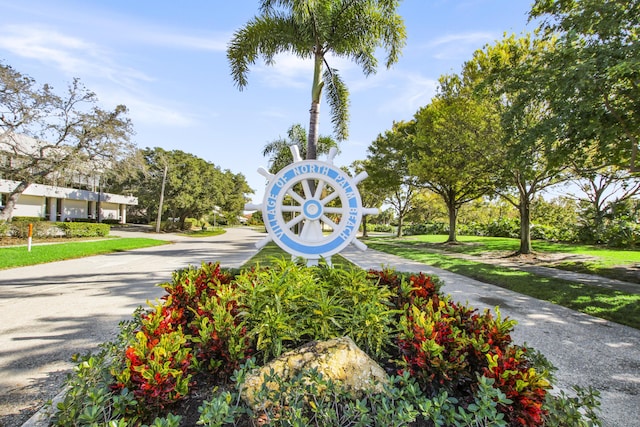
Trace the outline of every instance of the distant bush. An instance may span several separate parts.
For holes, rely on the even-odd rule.
[[[443,235],[448,234],[449,228],[447,224],[439,222],[434,223],[429,223],[413,224],[403,227],[403,234],[408,236],[413,235]]]
[[[17,220],[15,218],[9,224],[8,222],[9,228],[8,234],[13,237],[21,239],[26,239],[28,236],[29,224],[33,224],[33,238],[65,237],[65,232],[59,225],[63,223],[57,223],[45,221]]]
[[[19,216],[13,216],[12,219],[13,222],[22,222],[33,223],[38,222],[46,220],[45,219],[41,217]]]
[[[0,238],[5,236],[9,236],[10,231],[11,229],[11,225],[9,222],[5,221],[0,221]]]
[[[374,224],[372,228],[368,224],[368,229],[375,232],[392,232],[394,231],[394,227],[390,225],[384,224]]]
[[[503,237],[518,238],[520,234],[520,223],[519,219],[511,218],[500,218],[502,219],[495,220],[486,225],[486,235],[493,237]]]
[[[104,237],[108,235],[111,229],[109,224],[103,223],[68,222],[56,223],[56,225],[64,231],[66,237]]]
[[[640,225],[631,221],[623,220],[615,220],[613,221],[609,221],[604,228],[603,237],[607,245],[615,247],[628,247],[640,245]]]

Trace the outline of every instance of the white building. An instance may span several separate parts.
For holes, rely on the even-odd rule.
[[[30,217],[40,217],[50,221],[72,221],[76,219],[89,219],[101,222],[105,220],[116,220],[121,223],[126,223],[126,206],[138,204],[137,197],[100,192],[38,184],[32,184],[21,194],[13,211],[13,216]],[[20,182],[10,180],[0,179],[0,210],[4,207],[7,197]]]
[[[126,206],[138,204],[137,197],[100,192],[100,179],[106,164],[90,163],[79,164],[61,174],[57,174],[45,177],[45,183],[32,184],[20,195],[12,213],[12,217],[38,217],[51,221],[93,220],[100,222],[107,220],[126,223]],[[21,182],[12,179],[10,175],[13,163],[17,165],[33,155],[40,145],[35,139],[20,135],[0,135],[0,161],[9,168],[5,169],[9,176],[3,176],[0,172],[0,212],[4,207],[9,196]],[[62,148],[50,148],[46,155],[53,156]]]

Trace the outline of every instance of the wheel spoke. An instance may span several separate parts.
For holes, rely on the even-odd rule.
[[[300,206],[294,206],[282,205],[281,207],[281,211],[284,212],[298,212],[298,213],[302,212],[302,207]]]
[[[325,205],[339,196],[339,192],[335,191],[334,192],[330,194],[326,197],[320,201],[323,205]]]
[[[325,207],[323,210],[323,212],[327,213],[336,214],[344,214],[344,208],[338,207]]]
[[[303,220],[304,220],[304,216],[302,215],[298,215],[293,219],[285,224],[285,227],[290,230],[293,227],[299,223]]]
[[[320,220],[324,223],[328,225],[335,231],[338,227],[339,226],[330,219],[330,218],[323,214]]]
[[[304,178],[301,182],[303,188],[305,199],[309,200],[310,199],[313,197],[310,185],[309,184],[309,180],[305,179]]]
[[[317,200],[319,200],[321,196],[325,185],[325,181],[321,179],[320,179],[317,184],[314,197]]]
[[[287,190],[287,194],[291,196],[299,205],[303,205],[305,201],[305,199],[299,195],[299,194],[294,191],[293,191],[292,187]]]

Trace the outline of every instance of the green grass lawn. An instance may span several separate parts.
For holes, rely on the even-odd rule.
[[[241,268],[242,269],[254,267],[258,265],[262,267],[272,265],[275,259],[290,259],[291,255],[287,253],[273,242],[270,242],[244,264]],[[355,265],[340,255],[334,255],[332,258],[332,265],[336,267],[349,268],[358,268]]]
[[[540,299],[555,303],[588,314],[640,329],[640,295],[596,286],[549,278],[518,270],[449,256],[441,252],[429,251],[429,246],[422,244],[431,240],[434,236],[412,236],[405,238],[376,238],[365,241],[370,248],[390,253],[427,264]],[[489,242],[488,248],[506,248],[510,239],[473,238],[480,242]],[[441,239],[433,241],[443,241],[442,236],[435,236]],[[460,249],[465,245],[451,247]],[[617,258],[611,253],[610,259]],[[616,252],[611,250],[602,252]]]
[[[224,228],[214,227],[215,228],[210,228],[206,230],[193,230],[181,233],[179,235],[198,238],[215,236],[223,234],[226,232]]]
[[[69,259],[149,247],[162,245],[170,242],[155,239],[139,238],[115,238],[111,239],[57,243],[38,245],[33,245],[29,253],[27,246],[15,246],[0,248],[0,269],[19,267]]]
[[[632,266],[640,263],[640,251],[628,249],[614,249],[590,245],[566,244],[535,240],[532,242],[533,252],[541,254],[562,254],[567,256],[566,260],[554,263],[553,267],[582,273],[595,274],[607,277],[636,283],[640,283],[637,275],[619,267],[624,266]],[[417,236],[409,236],[399,239],[403,245],[414,247],[421,250],[435,250],[472,255],[479,255],[484,253],[500,251],[509,251],[514,252],[519,249],[519,239],[490,237],[464,236],[459,236],[458,240],[462,244],[456,245],[443,244],[447,237],[442,235],[421,235]],[[374,238],[369,241],[381,240],[392,242],[394,238]],[[591,258],[578,260],[571,259],[571,255]]]

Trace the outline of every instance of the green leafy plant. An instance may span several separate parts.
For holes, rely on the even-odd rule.
[[[252,344],[247,335],[246,323],[239,315],[239,306],[238,301],[240,294],[235,284],[220,284],[213,295],[207,295],[198,304],[196,309],[190,308],[195,314],[195,318],[189,323],[195,355],[198,362],[204,363],[211,372],[221,373],[227,377],[252,353]]]
[[[138,422],[137,411],[138,402],[130,390],[122,389],[116,392],[112,387],[113,378],[110,372],[114,363],[124,351],[139,323],[140,310],[136,310],[133,320],[120,323],[120,333],[115,341],[102,343],[99,353],[80,356],[74,356],[74,360],[79,363],[75,366],[73,373],[68,375],[65,381],[65,388],[66,392],[63,399],[56,406],[52,419],[54,425],[68,426],[83,425],[95,425],[99,424],[119,426],[119,420],[129,419],[132,423]]]
[[[134,342],[125,350],[126,366],[121,369],[115,369],[112,373],[116,381],[112,387],[115,391],[132,390],[133,394],[142,404],[138,405],[139,411],[145,413],[161,410],[170,404],[175,402],[188,393],[191,376],[190,370],[191,350],[187,344],[187,338],[180,328],[175,331],[165,332],[157,337],[141,331],[137,332]]]
[[[400,320],[399,348],[402,359],[399,364],[420,382],[427,393],[433,395],[443,388],[461,399],[469,399],[468,391],[478,389],[477,378],[482,375],[495,380],[495,387],[500,389],[512,403],[507,406],[500,407],[508,422],[516,422],[520,425],[535,426],[541,424],[544,413],[542,406],[549,384],[545,372],[538,372],[526,357],[526,349],[512,344],[509,333],[516,322],[501,319],[498,309],[496,318],[489,311],[479,314],[473,309],[455,304],[447,297],[433,297],[426,301],[417,298]],[[419,307],[415,302],[423,302]]]
[[[602,425],[597,415],[600,405],[599,397],[600,393],[591,387],[585,388],[574,386],[572,391],[576,394],[572,397],[562,391],[557,395],[547,394],[545,402],[545,406],[547,412],[544,418],[544,425],[548,427],[598,427]]]

